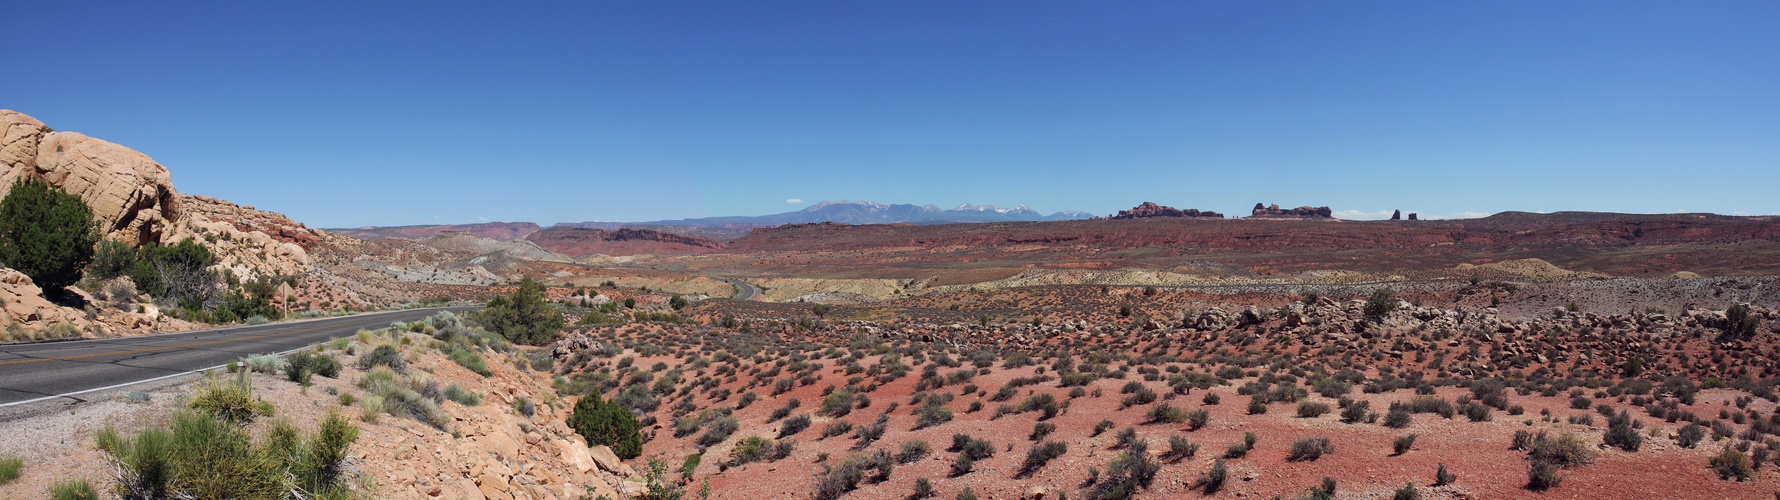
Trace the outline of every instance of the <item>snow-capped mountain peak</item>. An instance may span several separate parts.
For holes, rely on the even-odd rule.
[[[953,209],[955,211],[970,211],[989,212],[989,211],[1006,214],[1010,213],[1037,212],[1022,204],[1015,207],[1009,208],[1000,207],[995,205],[973,205],[969,203],[964,203]]]

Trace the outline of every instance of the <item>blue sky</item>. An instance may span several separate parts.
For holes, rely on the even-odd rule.
[[[0,106],[147,153],[171,169],[178,189],[278,211],[316,227],[517,221],[643,220],[776,213],[838,198],[948,206],[964,202],[1110,214],[1143,201],[1244,214],[1255,202],[1328,206],[1350,216],[1401,209],[1429,215],[1570,210],[1771,214],[1780,205],[1780,2],[640,2],[458,3],[133,2],[113,6],[43,1],[9,7],[12,61],[0,87]]]

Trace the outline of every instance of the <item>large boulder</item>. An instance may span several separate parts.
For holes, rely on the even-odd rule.
[[[119,145],[71,132],[55,132],[34,118],[9,110],[0,110],[0,174],[0,196],[4,196],[19,178],[42,179],[84,200],[93,210],[102,230],[111,238],[137,245],[153,242],[167,243],[180,216],[179,202],[168,170],[144,154]]]

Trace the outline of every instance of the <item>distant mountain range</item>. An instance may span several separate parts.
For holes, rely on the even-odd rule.
[[[740,225],[759,227],[806,223],[827,222],[860,224],[908,223],[922,225],[983,222],[1037,221],[1072,220],[1092,218],[1092,214],[1076,211],[1065,211],[1044,215],[1024,205],[1008,208],[991,205],[974,205],[966,203],[950,209],[943,209],[934,205],[888,204],[869,201],[854,202],[843,200],[820,202],[802,210],[761,216],[733,216],[646,222],[637,225],[734,227]]]
[[[1093,214],[1077,211],[1063,211],[1044,215],[1024,205],[1007,208],[991,205],[962,204],[948,210],[933,205],[889,204],[868,201],[822,201],[799,211],[757,216],[731,216],[645,222],[575,222],[554,224],[560,226],[610,230],[625,229],[649,229],[669,233],[704,237],[722,241],[742,236],[756,228],[805,223],[832,222],[851,224],[873,224],[906,223],[921,225],[992,222],[1077,220],[1093,218]],[[388,238],[424,239],[445,231],[465,231],[480,237],[502,240],[523,238],[544,228],[529,222],[491,222],[475,224],[345,228],[325,229],[338,234],[365,239]]]

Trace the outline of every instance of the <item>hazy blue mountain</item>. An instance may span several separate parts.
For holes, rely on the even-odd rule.
[[[850,224],[873,224],[896,223],[931,224],[983,222],[1073,220],[1091,218],[1092,214],[1076,211],[1067,211],[1044,215],[1023,205],[1007,208],[990,205],[962,204],[951,209],[943,209],[933,205],[889,204],[866,201],[842,201],[823,201],[799,211],[757,216],[731,216],[645,222],[625,225],[700,226],[749,226],[756,227],[819,222],[834,222]]]

